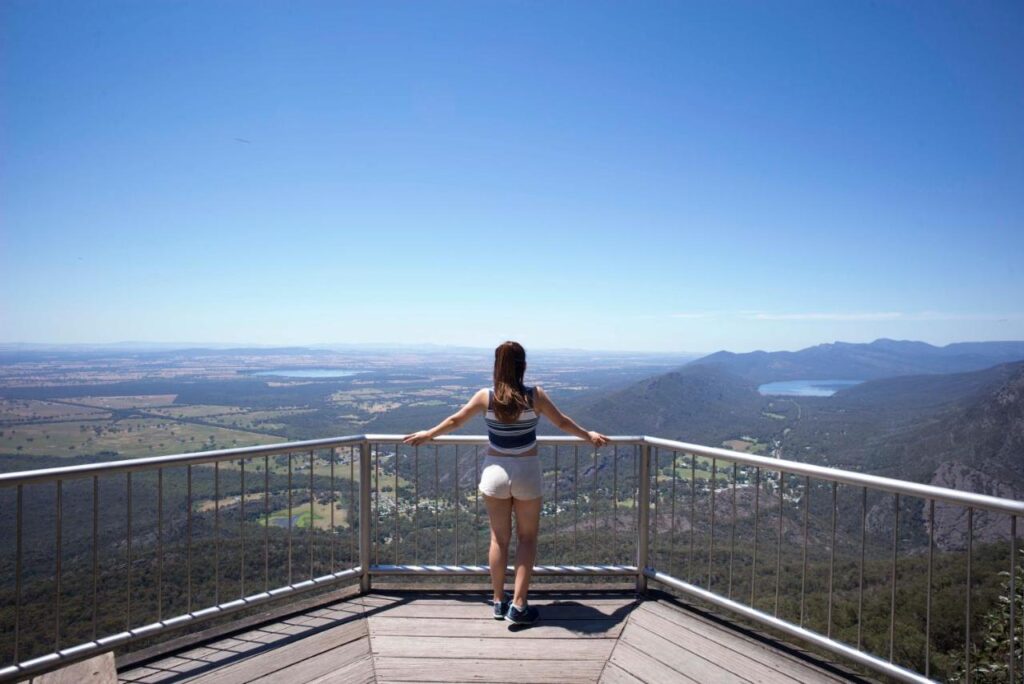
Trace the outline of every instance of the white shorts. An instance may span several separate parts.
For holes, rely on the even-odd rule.
[[[523,500],[537,499],[542,495],[542,475],[539,455],[525,456],[498,456],[487,454],[483,460],[479,491],[487,496],[503,499],[513,498]]]

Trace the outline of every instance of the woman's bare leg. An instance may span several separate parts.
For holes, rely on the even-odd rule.
[[[515,564],[515,590],[513,600],[514,604],[521,607],[526,605],[528,591],[537,552],[537,541],[542,498],[526,500],[512,499],[516,518],[517,550]]]
[[[512,499],[501,499],[483,495],[490,522],[491,534],[491,540],[488,558],[493,591],[494,595],[494,601],[501,601],[505,599],[504,592],[505,574],[508,563],[509,545],[511,534],[511,523]]]

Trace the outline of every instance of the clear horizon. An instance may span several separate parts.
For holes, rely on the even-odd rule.
[[[217,344],[424,344],[487,348],[510,337],[530,348],[682,353],[798,349],[838,340],[910,339],[934,343],[1024,339],[1024,4],[943,2],[902,6],[693,2],[683,5],[447,3],[416,4],[96,2],[10,0],[0,10],[0,343],[106,344],[122,340],[206,339]]]
[[[482,346],[432,343],[367,342],[342,342],[298,343],[287,345],[256,343],[243,341],[231,343],[215,342],[189,342],[143,341],[129,341],[61,343],[43,342],[0,342],[0,351],[6,351],[18,347],[36,347],[60,351],[65,349],[70,350],[77,348],[170,351],[197,349],[255,349],[294,348],[316,350],[337,350],[347,348],[375,350],[436,348],[442,350],[449,349],[490,351],[493,346]],[[850,344],[849,340],[831,340],[798,348],[780,349],[759,348],[747,349],[675,350],[657,349],[610,349],[579,347],[531,347],[527,350],[540,353],[563,352],[604,353],[610,354],[629,353],[672,356],[673,355],[698,357],[724,351],[736,353],[794,351],[827,344],[845,343]],[[1003,340],[963,340],[935,346],[944,347],[952,344],[997,342],[1017,342],[1024,343],[1024,339],[1007,339]],[[924,340],[894,340],[905,342],[924,342]],[[877,338],[860,344],[866,344],[887,338]]]

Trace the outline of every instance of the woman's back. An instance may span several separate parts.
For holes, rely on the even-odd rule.
[[[536,449],[536,428],[539,418],[534,409],[534,387],[525,388],[524,394],[527,404],[527,408],[523,409],[514,422],[504,422],[500,420],[495,412],[494,401],[494,390],[489,390],[488,403],[485,419],[491,451],[496,454],[513,456],[528,454]]]

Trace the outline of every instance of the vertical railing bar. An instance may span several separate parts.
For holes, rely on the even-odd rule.
[[[186,560],[186,612],[191,614],[192,598],[192,464],[186,466],[187,479],[186,524],[187,529]]]
[[[973,545],[973,523],[974,511],[973,506],[968,506],[968,535],[967,560],[965,610],[965,677],[968,684],[973,680],[971,665],[971,624],[972,594],[972,567]],[[1016,600],[1016,596],[1011,596],[1011,602]],[[1011,647],[1013,642],[1011,637]]]
[[[359,526],[359,565],[361,570],[360,585],[360,591],[365,594],[371,589],[370,563],[371,551],[371,486],[370,482],[372,465],[371,463],[370,442],[364,441],[360,444],[360,469],[359,473],[360,485]]]
[[[132,568],[132,489],[131,482],[132,471],[126,471],[126,507],[127,517],[126,544],[127,574],[126,591],[127,595],[125,617],[126,615],[126,629],[130,630],[131,626]]]
[[[639,444],[633,444],[633,502],[630,506],[630,517],[637,530],[637,536],[640,532],[640,521],[637,512],[638,501],[640,497],[640,456],[642,449]]]
[[[1016,650],[1015,645],[1017,640],[1016,623],[1016,578],[1017,570],[1016,566],[1017,558],[1016,540],[1017,536],[1017,515],[1011,515],[1010,527],[1011,537],[1010,553],[1011,557],[1010,568],[1010,598],[1009,633],[1011,646],[1009,656],[1009,682],[1014,682],[1015,678],[1016,658]]]
[[[394,485],[394,543],[395,541],[394,562],[397,566],[400,561],[400,546],[399,511],[399,444],[395,443],[395,449],[394,466],[395,470]]]
[[[649,542],[650,486],[650,462],[649,455],[650,447],[645,441],[639,448],[637,490],[637,495],[634,499],[639,499],[637,506],[638,517],[637,522],[638,531],[637,540],[637,571],[636,589],[638,593],[643,594],[647,591],[647,578],[643,571],[649,566]]]
[[[459,565],[459,516],[461,508],[461,500],[459,494],[459,479],[460,475],[459,466],[459,445],[455,444],[455,457],[454,507],[455,519],[454,523],[455,551],[455,557],[454,559],[455,565]]]
[[[733,467],[732,496],[732,517],[730,539],[729,566],[728,567],[728,598],[732,599],[734,555],[737,519],[737,492],[736,488],[738,473],[738,463],[734,462]]]
[[[775,588],[774,607],[774,616],[778,618],[780,598],[781,570],[781,548],[783,525],[784,488],[785,474],[781,469],[779,473],[778,498],[778,524],[776,554]]]
[[[15,617],[13,647],[13,662],[19,662],[20,631],[22,596],[22,571],[23,549],[23,533],[22,529],[23,517],[23,485],[19,484],[16,488],[16,531],[15,594]]]
[[[553,534],[556,552],[560,550],[559,541],[559,530],[558,523],[559,501],[558,489],[559,477],[559,449],[557,444],[553,446],[554,452],[554,525],[554,534]]]
[[[350,554],[349,558],[351,563],[355,563],[358,559],[356,555],[357,546],[356,543],[357,518],[358,510],[355,497],[355,463],[356,447],[352,445],[349,449],[350,481],[350,507],[351,513],[349,517],[349,522]]]
[[[755,470],[755,498],[753,514],[753,531],[754,533],[752,555],[751,572],[750,607],[754,608],[755,600],[756,574],[756,568],[758,544],[758,532],[760,485],[760,477],[761,473],[759,465]]]
[[[92,640],[95,641],[98,635],[98,512],[99,508],[98,503],[99,488],[98,483],[98,476],[92,476],[93,492],[92,531],[92,593],[93,597],[92,604]]]
[[[293,585],[292,560],[292,538],[293,516],[293,454],[289,451],[288,456],[287,487],[287,508],[288,512],[287,523],[287,577],[288,585]]]
[[[573,450],[574,465],[573,486],[574,517],[573,522],[572,555],[572,562],[574,565],[578,563],[577,550],[577,538],[579,514],[578,483],[579,472],[578,465],[578,446],[574,445]]]
[[[240,575],[239,576],[239,594],[240,598],[246,596],[245,589],[245,499],[246,495],[245,472],[245,458],[239,459],[240,471],[239,528]]]
[[[712,591],[713,558],[714,554],[714,535],[715,521],[716,503],[715,499],[717,479],[717,458],[712,458],[712,470],[710,482],[710,524],[708,546],[708,575],[707,590]]]
[[[62,532],[63,482],[59,478],[56,483],[55,496],[55,508],[56,512],[55,521],[55,578],[54,589],[55,623],[54,640],[55,644],[54,651],[60,651],[61,617],[62,542]]]
[[[598,452],[597,447],[593,447],[593,473],[592,482],[593,488],[591,500],[591,513],[593,532],[593,549],[592,562],[597,562],[598,538],[597,513],[597,505],[598,483],[597,477],[598,465]]]
[[[311,581],[314,577],[314,550],[315,528],[315,507],[314,484],[315,458],[315,450],[310,449],[309,458],[310,475],[309,479],[310,509],[308,544],[309,566],[309,578]]]
[[[454,514],[454,555],[455,564],[459,566],[459,520],[461,509],[461,503],[459,487],[460,470],[459,469],[459,445],[456,443],[454,454],[454,498],[453,502]]]
[[[669,555],[668,565],[670,574],[672,571],[675,552],[676,528],[676,510],[677,488],[677,475],[678,451],[672,450],[672,476],[671,493]]]
[[[270,526],[269,515],[269,475],[270,471],[269,464],[269,455],[264,456],[264,485],[263,508],[263,532],[264,542],[263,546],[264,564],[264,592],[269,591],[269,530]]]
[[[653,526],[651,524],[651,531],[650,554],[652,567],[658,567],[660,556],[658,552],[659,534],[659,518],[660,512],[659,508],[660,490],[659,476],[660,470],[660,451],[658,447],[654,447],[651,452],[653,455],[653,464],[651,468],[651,473],[653,477],[653,485],[648,481],[647,486],[651,489],[654,506]]]
[[[159,468],[157,474],[157,487],[158,491],[157,504],[157,513],[158,521],[157,532],[158,552],[157,575],[157,620],[162,622],[162,585],[164,558],[163,549],[163,469]]]
[[[214,502],[215,520],[214,549],[214,605],[219,605],[219,579],[220,575],[219,570],[220,548],[220,511],[219,507],[220,499],[219,470],[219,461],[214,462],[215,486]]]
[[[618,521],[618,446],[616,443],[613,447],[613,496],[612,519],[611,531],[612,541],[612,547],[616,552],[613,558],[613,562],[617,561],[619,557],[617,554],[618,532],[617,534]]]
[[[687,562],[687,576],[692,582],[696,576],[694,573],[695,557],[695,526],[696,498],[696,478],[695,474],[696,454],[690,454],[691,469],[690,488],[690,516],[689,523],[690,529],[689,550]]]
[[[837,482],[832,481],[832,531],[829,570],[829,588],[827,618],[827,637],[831,639],[832,631],[833,598],[834,584],[834,574],[837,526]]]
[[[413,520],[414,540],[413,563],[418,565],[418,551],[420,543],[420,530],[418,524],[420,502],[419,487],[419,449],[416,445],[414,448],[414,503]]]
[[[810,489],[809,476],[805,476],[803,502],[803,538],[802,561],[800,604],[800,618],[799,625],[802,627],[804,623],[805,609],[805,594],[807,570],[808,552],[808,530],[810,495]]]
[[[474,563],[480,564],[479,545],[480,530],[479,509],[479,487],[474,485],[474,524],[473,529],[474,551]],[[479,483],[480,476],[479,471],[479,445],[474,445],[474,483]]]
[[[892,570],[890,612],[889,649],[889,663],[893,662],[894,654],[895,620],[895,606],[896,600],[898,537],[899,515],[899,493],[894,494],[894,514],[893,537]]]
[[[930,677],[930,652],[931,618],[933,577],[934,539],[935,519],[935,499],[929,499],[929,538],[926,597],[926,620],[925,643],[925,678]]]
[[[380,554],[380,525],[381,519],[380,508],[381,504],[380,487],[380,461],[381,457],[380,450],[380,444],[371,445],[371,456],[374,460],[374,488],[375,494],[374,501],[373,532],[374,564],[380,565],[379,552]]]
[[[337,571],[336,558],[336,548],[337,540],[335,518],[335,511],[337,503],[337,497],[335,473],[335,463],[337,456],[337,448],[330,449],[330,489],[331,493],[330,500],[330,549],[329,564],[330,572],[333,573]]]
[[[434,524],[435,552],[434,561],[435,565],[439,564],[439,557],[440,499],[439,472],[439,465],[440,455],[439,446],[435,444],[434,449],[434,474],[435,474],[433,495],[434,501]]]
[[[861,649],[862,642],[863,610],[864,576],[866,556],[865,557],[866,541],[867,507],[867,486],[862,487],[862,501],[861,514],[862,514],[860,558],[859,569],[858,608],[857,649]]]

